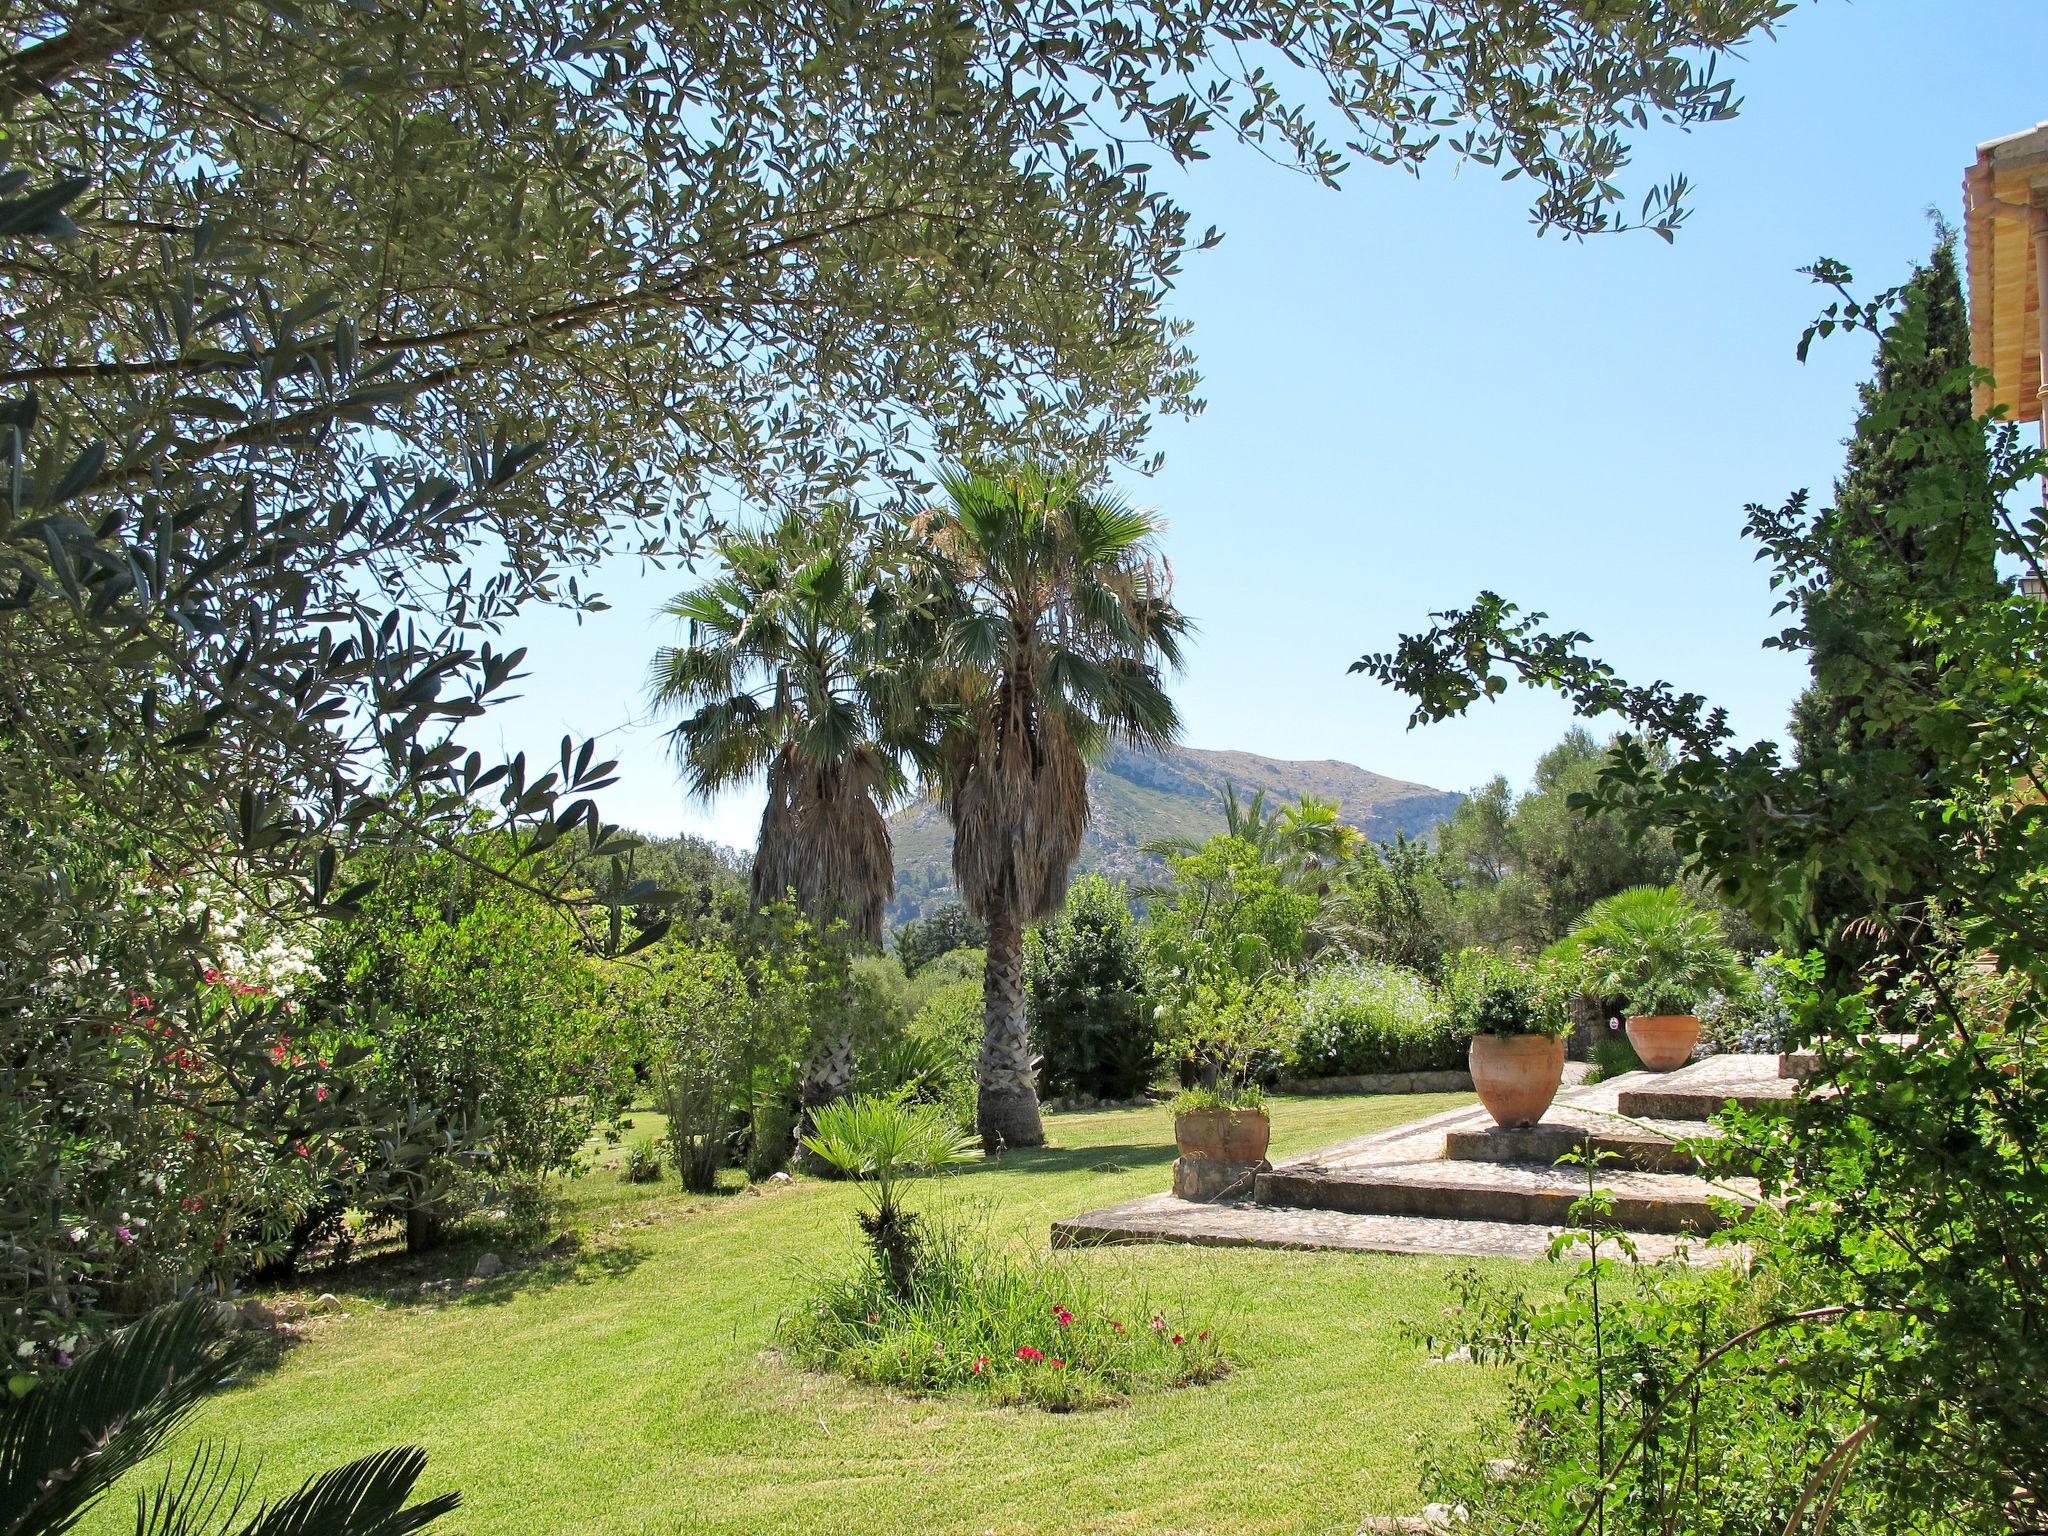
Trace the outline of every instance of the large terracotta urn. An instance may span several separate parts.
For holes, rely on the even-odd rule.
[[[1695,1015],[1640,1015],[1629,1017],[1626,1022],[1627,1035],[1639,1058],[1647,1069],[1661,1072],[1670,1071],[1683,1066],[1690,1060],[1701,1033],[1701,1020]]]
[[[1566,1050],[1563,1040],[1545,1035],[1502,1036],[1483,1032],[1472,1037],[1468,1060],[1476,1091],[1487,1111],[1502,1128],[1537,1124],[1551,1104],[1561,1083]]]
[[[1265,1108],[1234,1108],[1212,1107],[1178,1112],[1175,1117],[1175,1134],[1178,1151],[1183,1158],[1203,1158],[1231,1164],[1255,1164],[1264,1160],[1270,1142],[1270,1118]]]

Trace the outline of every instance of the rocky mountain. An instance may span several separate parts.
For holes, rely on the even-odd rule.
[[[1075,872],[1097,872],[1136,883],[1161,876],[1160,861],[1141,852],[1141,844],[1166,837],[1204,838],[1223,828],[1222,799],[1225,786],[1234,784],[1244,799],[1263,788],[1271,805],[1292,804],[1305,794],[1340,804],[1342,819],[1376,841],[1425,833],[1450,812],[1460,795],[1393,779],[1336,760],[1288,761],[1243,752],[1174,747],[1157,754],[1117,747],[1090,769],[1093,816]],[[950,830],[935,804],[921,802],[898,813],[891,821],[897,878],[888,916],[891,925],[909,921],[932,907],[957,899],[952,876]]]

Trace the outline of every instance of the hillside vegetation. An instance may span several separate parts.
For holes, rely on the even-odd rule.
[[[1273,805],[1291,804],[1304,794],[1340,803],[1342,819],[1376,841],[1423,834],[1451,813],[1461,795],[1386,777],[1338,760],[1288,761],[1247,753],[1175,746],[1154,754],[1116,746],[1090,768],[1091,823],[1074,874],[1101,873],[1113,879],[1143,883],[1164,874],[1160,861],[1140,851],[1146,842],[1166,838],[1204,839],[1223,828],[1222,794],[1233,783],[1243,797],[1263,789]],[[887,915],[892,926],[910,921],[938,904],[957,899],[953,883],[950,831],[936,804],[923,800],[891,817],[897,884]]]

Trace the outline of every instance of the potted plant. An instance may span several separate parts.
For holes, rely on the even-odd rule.
[[[1234,1164],[1256,1164],[1264,1161],[1270,1138],[1270,1118],[1255,1073],[1261,1063],[1279,1052],[1289,1037],[1295,1014],[1293,987],[1284,976],[1276,973],[1254,981],[1232,973],[1193,983],[1169,1011],[1166,1040],[1170,1051],[1187,1066],[1193,1081],[1173,1102],[1176,1144],[1181,1157]]]
[[[1445,984],[1447,1006],[1454,1028],[1470,1037],[1468,1061],[1475,1088],[1485,1108],[1501,1127],[1535,1125],[1547,1111],[1561,1083],[1569,1016],[1553,976],[1517,951],[1501,952],[1468,948],[1456,958]]]
[[[1644,886],[1627,889],[1592,906],[1567,941],[1583,987],[1602,996],[1620,999],[1627,1015],[1626,1032],[1644,1066],[1653,1071],[1670,1071],[1687,1063],[1700,1037],[1701,1023],[1695,1010],[1703,1000],[1738,984],[1738,961],[1715,914],[1697,905],[1681,888]]]

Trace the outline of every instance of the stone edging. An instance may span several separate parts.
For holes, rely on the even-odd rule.
[[[1297,1080],[1281,1079],[1277,1091],[1287,1094],[1313,1095],[1431,1093],[1473,1091],[1471,1073],[1461,1070],[1435,1070],[1399,1073],[1387,1073]]]

